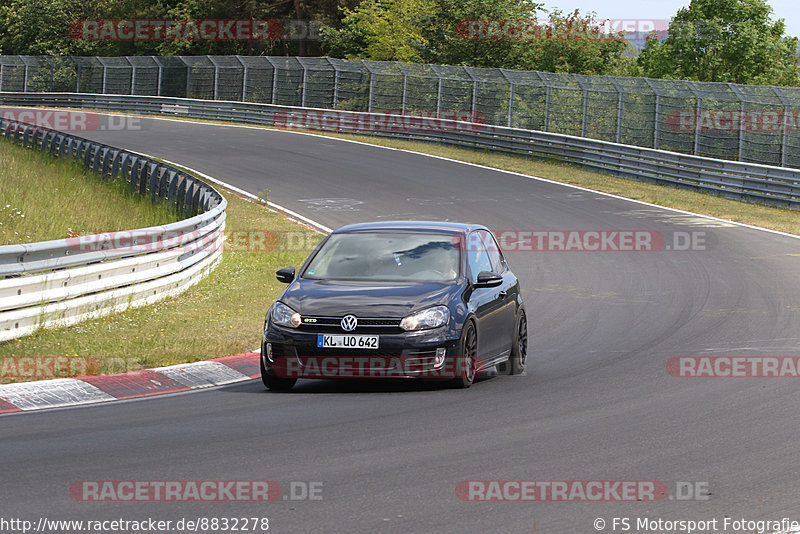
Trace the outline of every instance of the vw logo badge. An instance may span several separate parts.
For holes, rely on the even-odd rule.
[[[341,326],[344,331],[350,332],[356,329],[357,325],[357,318],[353,315],[347,315],[342,318],[341,322]]]

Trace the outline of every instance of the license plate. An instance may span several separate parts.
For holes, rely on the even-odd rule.
[[[379,346],[379,336],[353,335],[334,335],[318,334],[317,347],[322,348],[336,348],[359,349],[377,349]]]

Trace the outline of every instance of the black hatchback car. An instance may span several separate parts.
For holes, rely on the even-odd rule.
[[[296,274],[294,266],[276,271],[277,280],[289,284],[266,314],[261,351],[261,376],[267,389],[288,391],[299,378],[417,378],[445,379],[457,387],[468,388],[478,374],[496,366],[502,371],[515,375],[524,372],[527,349],[527,322],[518,280],[508,266],[494,236],[485,226],[444,222],[400,222],[357,223],[336,229],[317,246]]]

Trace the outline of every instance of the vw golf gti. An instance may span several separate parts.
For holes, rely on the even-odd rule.
[[[341,227],[324,238],[298,270],[291,266],[276,271],[277,280],[289,284],[266,314],[261,351],[261,372],[264,385],[271,390],[290,390],[299,378],[409,378],[446,380],[456,387],[469,388],[476,376],[494,367],[511,374],[523,373],[527,354],[527,321],[518,279],[509,267],[492,233],[485,226],[444,222],[401,222],[358,223]]]

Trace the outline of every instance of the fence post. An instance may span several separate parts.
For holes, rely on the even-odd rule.
[[[653,144],[653,149],[658,149],[659,145],[659,124],[661,116],[661,95],[656,87],[649,78],[645,78],[645,82],[650,86],[654,93],[656,98],[654,113],[654,121]]]
[[[305,64],[301,62],[301,66],[303,71],[302,78],[302,84],[301,103],[301,107],[306,107],[307,89],[307,68]]]
[[[334,77],[333,98],[332,108],[337,110],[338,102],[338,92],[340,80],[340,73],[338,69],[334,65]]]
[[[407,105],[408,80],[408,76],[407,72],[403,67],[401,63],[394,61],[395,64],[400,70],[403,74],[403,78],[402,101],[401,106],[402,114],[405,114]]]
[[[693,153],[694,155],[698,155],[700,131],[701,131],[701,119],[703,100],[699,92],[695,88],[691,81],[687,81],[685,82],[692,92],[697,100],[695,123],[695,135]]]
[[[244,102],[246,98],[246,88],[247,80],[248,68],[240,58],[239,55],[234,55],[237,61],[243,69],[242,87],[241,92],[241,96],[240,101]]]
[[[736,85],[732,83],[727,84],[740,100],[740,104],[741,120],[746,120],[746,97]],[[738,154],[737,158],[739,161],[743,161],[744,151],[744,128],[742,128],[740,123],[739,132]]]
[[[624,94],[623,88],[619,84],[613,76],[608,76],[609,81],[613,84],[618,93],[618,102],[616,130],[615,142],[620,143],[621,141],[621,129],[623,112],[624,100],[623,98]]]
[[[374,85],[374,74],[370,69],[369,73],[370,79],[369,83],[368,106],[368,112],[372,112],[373,107]]]
[[[80,63],[75,64],[77,65],[76,73],[77,71],[76,80],[76,92],[79,93],[81,92],[81,72],[82,68]],[[27,78],[27,63],[26,65],[26,80]]]
[[[3,89],[3,71],[4,63],[0,62],[0,91],[4,90]]]
[[[437,76],[438,81],[437,96],[437,102],[436,117],[438,118],[440,115],[441,108],[442,92],[442,80],[441,76]]]
[[[213,96],[214,100],[218,100],[218,91],[219,73],[219,69],[220,67],[216,64],[214,64],[214,87]]]
[[[588,110],[588,103],[589,91],[588,86],[584,84],[584,83],[578,75],[572,75],[578,82],[580,84],[583,91],[582,119],[581,128],[581,137],[586,137],[587,122]]]
[[[780,88],[776,86],[771,86],[776,95],[780,98],[784,105],[784,114],[782,122],[782,130],[781,155],[781,166],[787,166],[788,160],[788,151],[789,129],[787,126],[787,118],[791,113],[791,104],[789,100]]]
[[[270,61],[273,68],[273,79],[271,99],[271,104],[276,104],[277,90],[278,70],[276,66]]]
[[[136,94],[135,93],[136,73],[137,68],[127,57],[126,59],[127,60],[131,67],[130,90],[129,94],[132,95]]]
[[[102,66],[103,67],[102,80],[102,92],[103,94],[107,94],[107,67],[104,63]]]
[[[507,74],[505,69],[499,68],[500,72],[509,83],[509,92],[508,103],[507,122],[506,126],[510,128],[512,125],[513,112],[513,108],[515,93],[515,86],[513,81]]]
[[[191,66],[186,63],[183,59],[178,56],[184,64],[186,69],[186,80],[185,97],[190,98],[191,70]]]

